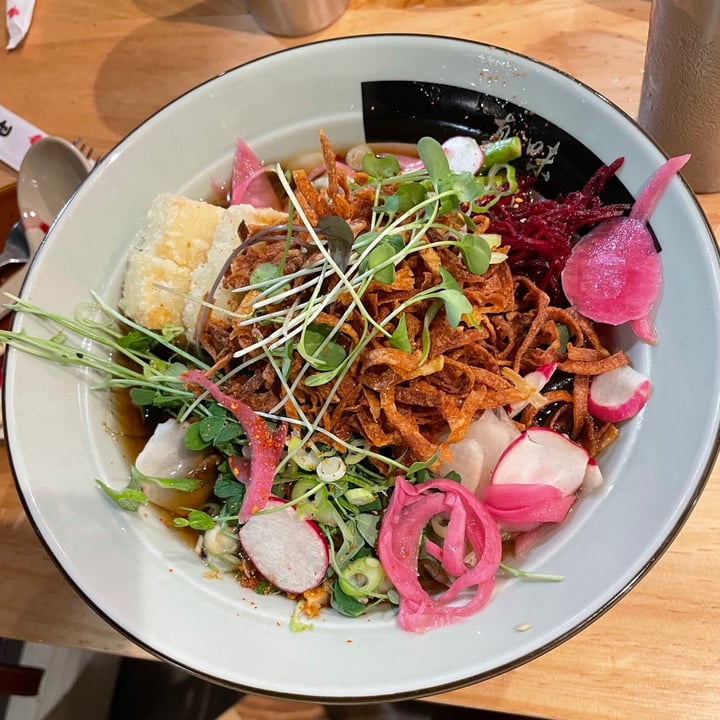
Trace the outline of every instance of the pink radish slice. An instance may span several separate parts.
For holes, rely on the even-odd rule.
[[[424,169],[425,167],[423,162],[418,157],[399,155],[395,155],[399,163],[403,173],[411,172]]]
[[[263,165],[246,143],[242,140],[238,140],[232,170],[231,205],[247,204],[257,208],[272,208],[280,211],[280,204],[276,194],[267,176]]]
[[[448,160],[452,172],[457,173],[468,172],[474,175],[479,171],[484,161],[485,155],[484,151],[481,147],[473,138],[466,136],[454,136],[442,143],[442,148]]]
[[[670,180],[689,159],[689,155],[669,159],[653,176],[640,194],[629,217],[615,218],[599,224],[574,246],[561,276],[563,290],[568,300],[581,313],[592,320],[613,325],[632,322],[632,328],[642,340],[653,343],[657,339],[649,314],[658,296],[662,281],[661,263],[652,238],[645,224]]]
[[[554,486],[564,495],[572,495],[582,485],[589,459],[587,451],[564,435],[545,427],[532,427],[509,445],[498,462],[492,475],[492,484],[542,484]]]
[[[597,376],[591,382],[588,400],[588,410],[595,417],[605,422],[619,422],[633,417],[645,406],[651,390],[650,380],[630,366],[625,365]]]
[[[293,506],[264,514],[253,515],[240,530],[239,536],[243,549],[262,575],[275,586],[286,593],[298,594],[317,587],[325,577],[329,563],[327,544],[320,531],[312,521],[299,518]],[[269,509],[286,504],[280,498],[270,498],[265,507]]]
[[[650,179],[636,200],[630,213],[630,218],[636,219],[643,223],[647,222],[664,191],[675,174],[680,171],[691,158],[690,154],[669,158]]]
[[[652,345],[657,343],[658,339],[657,331],[653,322],[648,314],[644,317],[630,321],[631,328],[635,335],[641,340]]]
[[[557,363],[549,363],[539,367],[535,370],[528,373],[522,377],[524,381],[538,392],[548,383],[557,367]],[[517,415],[529,404],[529,400],[509,404],[508,409],[508,414],[511,418]]]
[[[563,290],[568,300],[580,313],[594,321],[614,325],[618,325],[647,316],[658,295],[662,280],[661,262],[651,236],[642,222],[629,218],[614,218],[601,223],[588,233],[574,246],[561,275]]]

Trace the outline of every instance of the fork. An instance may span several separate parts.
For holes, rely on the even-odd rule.
[[[93,148],[85,143],[80,137],[75,137],[71,142],[87,159],[90,162],[95,165],[101,161],[104,156],[101,154],[95,157],[95,152]]]

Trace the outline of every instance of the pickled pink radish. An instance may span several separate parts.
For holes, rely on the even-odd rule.
[[[602,222],[581,239],[573,248],[561,276],[563,290],[569,302],[582,314],[596,322],[618,325],[629,322],[634,332],[645,342],[654,343],[658,339],[650,314],[659,294],[662,282],[662,269],[660,260],[646,222],[671,179],[685,164],[691,156],[685,155],[670,159],[654,174],[638,197],[628,217],[615,218]]]
[[[244,204],[250,205],[256,208],[271,208],[281,210],[280,203],[267,175],[265,168],[255,154],[243,140],[238,140],[232,169],[231,190],[231,205]]]
[[[562,287],[569,302],[583,315],[596,322],[617,325],[647,317],[658,295],[662,280],[661,262],[651,236],[642,222],[629,218],[613,218],[598,225],[580,240],[573,248],[561,275]]]
[[[630,213],[630,217],[646,224],[667,186],[674,176],[691,158],[690,153],[668,159],[649,180],[637,198]]]
[[[495,576],[501,560],[502,544],[497,524],[483,504],[468,490],[454,481],[441,479],[413,485],[398,477],[388,507],[383,517],[378,540],[378,554],[384,569],[400,596],[398,623],[403,629],[419,633],[452,623],[477,612],[489,602],[495,583]],[[454,579],[448,589],[439,595],[431,597],[418,580],[419,547],[424,528],[433,517],[441,513],[449,518],[449,532],[442,547],[435,545],[432,551]],[[470,588],[475,589],[466,604],[455,604],[461,592]],[[474,558],[473,563],[466,563],[466,553],[469,546]]]
[[[246,490],[238,516],[240,523],[248,521],[253,514],[264,508],[270,496],[276,469],[284,450],[288,427],[283,423],[272,433],[265,421],[256,414],[248,405],[222,392],[218,386],[206,377],[201,370],[187,370],[181,376],[184,381],[200,385],[221,405],[231,412],[242,426],[248,439],[251,453],[249,478],[245,481]]]
[[[264,508],[273,511],[252,516],[239,531],[239,537],[242,547],[259,572],[277,588],[288,593],[298,594],[316,587],[322,582],[328,569],[329,557],[327,543],[317,525],[310,520],[299,518],[295,508],[289,506],[275,510],[286,503],[282,499],[270,497]]]
[[[636,319],[630,321],[630,326],[634,334],[640,339],[649,344],[656,344],[658,340],[657,332],[652,318],[647,314],[645,317]]]
[[[588,398],[588,412],[601,421],[615,423],[634,417],[646,405],[651,389],[650,380],[629,365],[625,365],[597,376],[591,382]]]

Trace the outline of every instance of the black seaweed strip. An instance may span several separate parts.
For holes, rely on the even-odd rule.
[[[514,103],[485,93],[441,84],[399,80],[362,82],[362,91],[365,138],[367,142],[397,141],[415,143],[426,134],[442,141],[456,134],[466,134],[480,139],[501,134],[520,135],[530,152],[521,161],[538,175],[537,189],[546,197],[553,198],[581,188],[603,163],[593,152],[562,129]],[[633,203],[633,197],[615,176],[610,180],[601,196],[604,203]]]

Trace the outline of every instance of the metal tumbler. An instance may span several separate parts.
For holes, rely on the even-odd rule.
[[[271,34],[289,37],[296,37],[312,34],[321,30],[337,20],[347,8],[350,0],[249,0],[249,8],[255,19],[262,28]]]
[[[682,173],[696,193],[720,191],[720,0],[652,0],[647,49],[638,120],[639,124],[650,133],[668,155],[691,153],[692,157]]]

